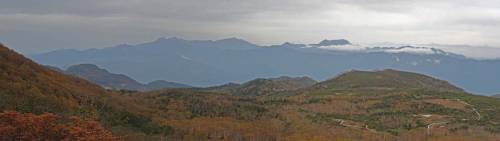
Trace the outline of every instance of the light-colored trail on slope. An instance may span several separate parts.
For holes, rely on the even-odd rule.
[[[471,109],[475,112],[477,116],[476,120],[480,120],[481,119],[481,115],[475,107],[475,106],[468,103],[459,99],[456,99],[456,101],[459,101],[461,103],[471,107]]]
[[[429,135],[431,132],[432,127],[436,125],[446,124],[449,122],[436,122],[434,123],[430,123],[432,124],[427,125],[427,134]]]
[[[341,119],[333,119],[338,122],[339,122],[340,125],[346,127],[354,128],[359,129],[365,129],[373,133],[377,133],[377,131],[368,127],[368,125],[366,125],[363,127],[358,126],[354,125],[350,125],[345,123],[345,120]]]
[[[465,105],[470,106],[473,111],[474,111],[477,116],[476,120],[481,120],[481,115],[475,107],[475,106],[470,104],[466,102],[461,100],[462,99],[454,99],[457,101]],[[427,134],[430,134],[432,127],[436,125],[445,124],[450,123],[448,122],[434,122],[436,123],[432,123],[428,125],[427,126]]]

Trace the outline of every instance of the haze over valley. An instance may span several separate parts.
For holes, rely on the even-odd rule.
[[[496,0],[265,0],[240,1],[233,0],[0,0],[0,141],[500,141],[500,39],[500,3]]]
[[[344,72],[355,69],[362,70],[380,70],[389,68],[417,72],[447,80],[463,88],[468,91],[486,95],[491,95],[499,92],[500,79],[500,59],[490,59],[486,60],[474,58],[436,48],[421,46],[384,46],[362,47],[344,39],[332,39],[310,44],[296,44],[287,42],[280,45],[260,46],[238,38],[230,38],[218,40],[187,40],[174,37],[169,38],[159,38],[153,41],[135,45],[123,44],[108,48],[80,50],[66,49],[31,55],[34,60],[43,64],[63,68],[80,64],[95,64],[113,72],[125,74],[141,82],[146,83],[157,80],[166,80],[201,87],[220,85],[231,82],[240,83],[257,78],[261,78],[285,76],[308,76],[318,80],[325,80]]]

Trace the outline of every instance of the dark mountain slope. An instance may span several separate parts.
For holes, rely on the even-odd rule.
[[[239,95],[245,95],[250,96],[272,94],[272,93],[288,91],[296,90],[301,88],[305,88],[313,85],[318,82],[308,77],[297,77],[295,78],[283,76],[278,78],[262,79],[256,79],[245,83],[238,87],[234,94]]]
[[[125,75],[121,74],[115,74],[110,72],[95,65],[91,64],[82,64],[78,65],[75,65],[68,68],[64,73],[80,77],[100,85],[108,89],[125,90],[135,90],[142,91],[155,90],[169,88],[189,88],[193,86],[183,84],[161,80],[154,81],[147,84],[143,84]]]
[[[68,68],[65,72],[68,74],[80,77],[96,83],[106,88],[119,89],[137,90],[141,90],[145,89],[142,84],[136,81],[125,75],[121,74],[115,74],[111,73],[104,69],[102,69],[92,64],[81,64],[79,65],[75,65]]]
[[[318,82],[312,78],[306,77],[293,77],[283,76],[276,78],[262,78],[256,79],[246,82],[242,84],[231,83],[219,86],[206,88],[203,90],[206,90],[224,93],[229,93],[233,95],[246,96],[259,96],[271,94],[281,92],[289,92],[303,88],[306,88],[312,86]]]
[[[318,44],[314,44],[312,45],[319,46],[331,46],[346,45],[351,45],[351,43],[347,40],[343,39],[333,40],[328,40],[326,39],[322,41]]]

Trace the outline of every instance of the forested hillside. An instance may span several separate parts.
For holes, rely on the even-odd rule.
[[[242,84],[231,84],[219,87],[202,89],[198,88],[171,89],[148,92],[122,91],[106,90],[85,80],[60,73],[41,66],[1,45],[0,50],[0,123],[0,140],[21,140],[44,139],[51,140],[70,139],[80,134],[74,134],[74,128],[89,130],[87,135],[95,140],[126,140],[135,141],[139,140],[210,141],[303,141],[308,140],[323,141],[352,141],[356,140],[371,141],[387,140],[392,141],[402,140],[409,141],[454,141],[458,140],[477,141],[497,141],[500,137],[500,99],[470,94],[445,81],[419,74],[394,70],[368,71],[350,71],[329,80],[317,83],[307,78],[291,78],[259,79]],[[34,131],[26,134],[20,130]]]
[[[0,44],[0,112],[15,111],[23,113],[32,113],[37,115],[45,113],[49,113],[65,117],[76,116],[87,121],[97,121],[107,129],[121,136],[126,135],[143,136],[139,138],[143,138],[148,134],[153,134],[166,133],[169,128],[157,124],[153,124],[147,113],[153,112],[133,103],[130,99],[116,92],[106,90],[85,80],[75,77],[66,75],[39,65],[17,53]],[[35,127],[36,123],[27,123],[31,129]],[[1,122],[7,122],[5,118]],[[33,121],[28,120],[28,122],[37,122]],[[154,138],[155,136],[149,137]]]

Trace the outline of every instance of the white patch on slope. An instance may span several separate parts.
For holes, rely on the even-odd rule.
[[[186,60],[193,60],[193,59],[183,55],[179,55],[180,57]]]
[[[440,64],[441,62],[441,60],[435,59],[434,62],[434,64]]]
[[[440,64],[441,62],[441,60],[437,59],[426,59],[427,62],[434,64]]]

